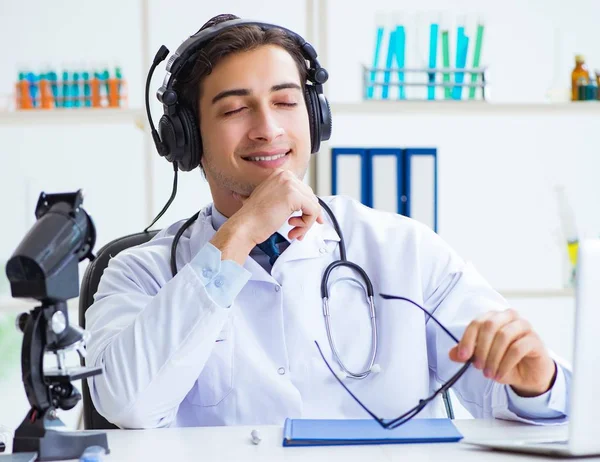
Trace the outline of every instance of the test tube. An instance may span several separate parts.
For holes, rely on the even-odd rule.
[[[374,95],[375,86],[373,85],[376,81],[377,76],[377,72],[375,69],[379,67],[379,59],[381,47],[383,39],[384,29],[384,18],[382,13],[376,13],[376,26],[375,45],[373,57],[372,69],[370,73],[370,80],[368,88],[366,93],[367,99],[373,99]]]

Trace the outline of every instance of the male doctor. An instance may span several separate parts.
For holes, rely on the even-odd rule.
[[[318,343],[329,363],[340,372],[341,366],[333,354],[324,320],[320,288],[325,268],[340,257],[340,237],[312,190],[302,181],[311,158],[311,130],[304,92],[308,67],[296,41],[281,30],[244,25],[222,31],[196,57],[186,78],[176,83],[179,104],[187,106],[197,117],[201,154],[200,165],[209,184],[213,200],[183,234],[176,249],[177,273],[173,278],[170,267],[170,248],[183,220],[163,229],[149,242],[113,257],[101,280],[94,304],[87,310],[86,324],[93,337],[88,347],[87,365],[103,366],[104,373],[89,380],[92,399],[99,413],[121,428],[217,425],[282,424],[285,418],[368,418],[327,369],[314,341]],[[528,323],[433,231],[410,218],[370,209],[347,197],[324,197],[340,225],[349,260],[363,267],[373,283],[378,327],[376,365],[364,379],[344,377],[344,382],[378,417],[396,418],[447,380],[472,356],[475,361],[453,388],[461,402],[474,417],[511,419],[535,423],[554,423],[566,420],[570,373],[547,349]],[[357,273],[342,267],[329,277],[331,332],[341,361],[350,371],[363,371],[373,345],[369,308]],[[427,309],[461,341],[457,345],[427,314],[408,302],[381,298],[380,292],[407,297]],[[444,416],[440,401],[425,407],[419,417]],[[234,19],[230,14],[212,18],[203,29]]]

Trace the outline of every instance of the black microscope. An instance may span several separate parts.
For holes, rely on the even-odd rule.
[[[106,433],[102,431],[68,431],[57,415],[57,409],[70,410],[82,399],[79,391],[72,385],[72,381],[102,374],[102,368],[79,367],[68,370],[65,365],[65,352],[75,350],[84,358],[88,334],[80,328],[69,324],[66,300],[79,296],[78,263],[87,258],[94,260],[92,251],[96,238],[96,232],[92,220],[82,207],[83,197],[81,190],[73,193],[51,194],[41,193],[35,211],[37,220],[21,242],[6,265],[6,273],[11,285],[12,297],[38,300],[41,304],[29,312],[21,314],[17,319],[17,326],[24,334],[21,357],[22,380],[31,409],[15,432],[13,440],[13,453],[24,452],[36,452],[39,461],[67,459],[78,459],[89,446],[101,446],[109,453]],[[47,352],[55,354],[58,368],[44,370],[44,357]]]

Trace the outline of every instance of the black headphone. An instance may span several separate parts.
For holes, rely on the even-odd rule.
[[[157,98],[163,105],[164,114],[160,120],[157,133],[151,119],[149,105],[149,88],[151,77],[157,65],[165,59],[170,51],[163,45],[158,51],[149,72],[146,84],[146,108],[154,142],[159,154],[182,171],[189,171],[199,166],[202,153],[202,146],[198,122],[193,110],[183,105],[173,87],[178,75],[206,43],[225,30],[243,25],[256,25],[264,30],[275,29],[283,30],[298,43],[303,56],[310,64],[308,71],[308,82],[305,86],[305,97],[309,118],[311,142],[311,154],[319,151],[321,141],[330,139],[332,128],[332,120],[330,106],[323,92],[323,84],[328,80],[328,72],[320,66],[315,49],[299,35],[283,27],[267,23],[240,19],[234,19],[225,21],[200,31],[183,42],[169,60],[166,67],[167,74],[162,85],[157,92]]]

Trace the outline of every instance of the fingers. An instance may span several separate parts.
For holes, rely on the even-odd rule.
[[[535,348],[535,339],[533,335],[527,335],[520,338],[512,343],[504,355],[501,361],[497,371],[494,376],[495,381],[502,383],[507,375],[517,366],[517,364]]]
[[[458,345],[458,356],[460,360],[465,361],[473,356],[474,360],[474,365],[479,369],[483,369],[485,365],[488,354],[494,338],[497,331],[505,325],[511,322],[517,318],[517,313],[511,309],[501,311],[494,311],[486,313],[470,323]]]
[[[525,320],[519,318],[507,324],[506,324],[497,331],[494,338],[485,362],[484,371],[484,375],[488,378],[494,378],[497,374],[500,365],[512,344],[516,341],[532,332],[530,324]]]
[[[295,238],[301,241],[314,224],[315,222],[324,223],[323,212],[317,198],[310,187],[302,182],[300,182],[297,200],[297,209],[301,211],[302,215],[297,217],[293,217],[288,220],[289,224],[295,227],[290,233],[290,238]]]
[[[325,221],[319,200],[310,187],[290,171],[278,169],[273,172],[253,190],[249,197],[245,197],[237,193],[232,193],[233,198],[242,203],[243,214],[250,222],[254,222],[252,226],[256,231],[253,240],[258,242],[280,227],[284,220],[288,219],[289,225],[293,227],[287,235],[290,240],[302,240],[315,222],[324,223]],[[296,212],[301,212],[300,216],[289,217]]]
[[[288,220],[288,224],[294,228],[290,232],[288,236],[291,239],[295,239],[302,240],[306,234],[310,229],[313,225],[315,221],[323,225],[324,219],[321,211],[316,217],[305,214],[298,216],[292,217]]]
[[[516,319],[516,315],[515,311],[510,309],[499,312],[494,312],[486,319],[479,326],[475,347],[474,354],[475,359],[474,364],[477,369],[484,369],[489,352],[497,332],[505,325]]]
[[[452,347],[449,352],[449,357],[452,361],[459,362],[465,362],[465,360],[462,360],[459,356],[459,348],[457,344],[456,346]]]
[[[318,219],[321,213],[320,208],[317,209],[313,206],[308,206],[304,205],[302,208],[302,215],[297,217],[293,217],[288,220],[288,223],[295,228],[289,233],[289,238],[295,238],[302,241],[306,234]]]
[[[487,313],[469,324],[456,348],[458,349],[458,360],[465,361],[473,356],[475,350],[475,346],[481,324],[487,320],[493,313]]]

